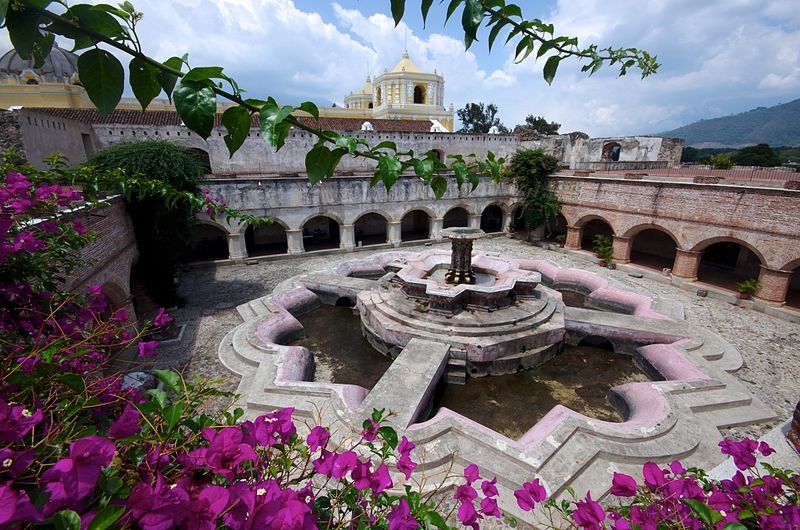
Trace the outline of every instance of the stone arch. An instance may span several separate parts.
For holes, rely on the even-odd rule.
[[[524,206],[521,202],[516,204],[511,207],[511,229],[514,233],[525,231],[526,227],[523,212],[524,214]]]
[[[444,150],[442,149],[433,149],[433,151],[437,153],[438,159],[440,162],[445,163],[446,161],[446,155]]]
[[[581,249],[593,251],[594,247],[594,237],[598,234],[603,234],[612,239],[615,232],[611,223],[601,216],[591,214],[583,217],[577,222],[576,226],[582,227]]]
[[[269,224],[252,225],[248,225],[244,232],[245,244],[248,256],[257,256],[287,254],[288,250],[287,225],[278,219],[273,218],[273,222]]]
[[[317,214],[306,219],[301,225],[304,248],[308,251],[339,248],[341,241],[341,222],[332,214]]]
[[[424,207],[417,207],[406,212],[401,219],[401,241],[410,241],[428,239],[430,238],[431,220],[435,217],[432,211]]]
[[[791,307],[800,309],[800,258],[789,263],[780,269],[784,270],[791,271],[791,275],[789,279],[787,292],[785,299],[785,304]]]
[[[193,147],[185,147],[197,160],[200,164],[205,174],[211,174],[212,172],[209,152],[201,148]]]
[[[368,109],[373,109],[374,107],[374,106],[373,102],[369,102],[368,105]]]
[[[503,218],[504,214],[502,206],[496,202],[492,202],[483,209],[481,216],[480,229],[487,233],[493,233],[502,231]]]
[[[567,228],[567,220],[563,214],[559,213],[556,217],[548,221],[548,225],[544,235],[546,240],[551,241],[557,241],[563,244],[566,240]]]
[[[189,253],[189,261],[207,261],[229,259],[228,237],[229,233],[221,224],[208,220],[198,220],[190,227],[191,241],[191,247]]]
[[[632,263],[657,270],[673,267],[679,245],[676,237],[668,230],[658,225],[652,224],[643,224],[632,228],[626,232],[625,237],[631,238],[631,244],[630,259]]]
[[[425,104],[426,100],[426,90],[424,85],[418,84],[414,86],[413,93],[413,100],[414,104]]]
[[[456,227],[465,227],[469,226],[469,211],[466,206],[460,205],[456,205],[448,210],[443,217],[443,228]]]
[[[115,282],[111,281],[107,281],[101,285],[102,294],[106,297],[108,305],[108,313],[109,315],[118,310],[129,306],[130,302],[130,294]]]
[[[731,290],[736,290],[736,283],[752,278],[757,279],[760,274],[761,266],[766,264],[764,257],[756,248],[744,241],[734,238],[721,236],[707,239],[697,244],[692,250],[702,252],[697,274],[699,281]]]
[[[376,211],[369,211],[361,214],[354,222],[354,232],[355,242],[357,246],[366,246],[387,243],[387,237],[389,217],[384,213]]]
[[[603,145],[602,152],[601,161],[608,162],[614,162],[619,161],[620,156],[621,152],[621,144],[617,142],[608,142]]]

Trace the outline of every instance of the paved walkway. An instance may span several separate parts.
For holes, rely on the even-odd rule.
[[[736,375],[754,395],[771,407],[782,420],[789,418],[800,396],[800,325],[736,306],[716,299],[696,297],[692,292],[644,278],[635,278],[620,270],[607,270],[590,263],[579,256],[543,249],[503,237],[482,239],[475,243],[475,250],[504,253],[519,257],[547,259],[561,266],[583,268],[604,275],[626,287],[685,305],[686,320],[718,332],[741,351],[745,365]],[[237,305],[270,293],[276,284],[297,274],[329,268],[342,261],[364,257],[376,251],[364,251],[346,254],[314,255],[263,262],[253,265],[195,266],[181,277],[180,293],[186,300],[185,306],[174,312],[179,321],[188,325],[182,344],[162,349],[161,358],[178,364],[192,356],[186,373],[222,380],[226,389],[235,390],[239,380],[221,365],[217,357],[217,348],[225,334],[242,322],[235,309]],[[743,429],[732,429],[725,434],[737,437],[760,436],[776,424],[765,424]],[[403,247],[403,250],[425,249],[421,247]],[[436,247],[450,248],[446,242]]]

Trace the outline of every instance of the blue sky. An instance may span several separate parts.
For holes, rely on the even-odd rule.
[[[368,73],[376,74],[397,64],[406,38],[411,57],[424,71],[436,69],[445,75],[445,100],[459,108],[471,101],[493,102],[499,106],[501,120],[511,127],[531,113],[562,123],[562,132],[580,130],[595,136],[654,133],[695,121],[790,101],[800,97],[800,8],[789,0],[603,0],[552,0],[544,2],[518,1],[526,15],[555,23],[557,33],[579,37],[582,44],[642,47],[658,56],[663,65],[658,75],[642,81],[634,72],[620,79],[608,68],[590,78],[580,72],[579,62],[563,62],[555,82],[549,87],[541,78],[542,61],[513,64],[511,48],[497,47],[488,55],[483,31],[470,51],[464,52],[459,13],[444,27],[444,5],[435,4],[425,30],[422,26],[418,1],[408,0],[408,15],[399,28],[394,28],[387,0],[156,0],[135,0],[134,5],[146,15],[139,29],[148,53],[160,59],[189,52],[192,65],[222,65],[255,97],[272,95],[281,101],[296,102],[308,99],[323,103],[342,102],[345,94],[360,87]],[[9,49],[7,34],[0,34],[0,48]]]

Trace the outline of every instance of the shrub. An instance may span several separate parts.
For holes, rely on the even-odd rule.
[[[599,258],[607,264],[612,262],[613,257],[613,243],[611,238],[603,234],[596,234],[594,237],[594,249]]]
[[[731,169],[734,165],[733,160],[727,156],[723,154],[718,154],[710,157],[709,160],[709,164],[712,168],[722,170],[726,170]]]
[[[522,195],[524,204],[522,214],[527,229],[532,230],[544,224],[549,228],[549,222],[560,213],[560,204],[556,196],[549,188],[549,176],[559,169],[558,159],[545,153],[543,149],[521,149],[512,156],[507,168],[507,172],[515,181]]]

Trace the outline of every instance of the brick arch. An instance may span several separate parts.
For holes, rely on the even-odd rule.
[[[708,238],[694,245],[690,250],[696,252],[701,252],[713,244],[724,242],[730,242],[738,244],[753,252],[759,260],[761,264],[766,266],[769,263],[762,253],[751,243],[745,240],[729,236],[718,236],[714,237]]]
[[[672,239],[679,248],[681,248],[680,240],[676,237],[672,231],[666,228],[661,225],[649,223],[644,223],[632,227],[623,233],[622,237],[629,238],[634,238],[640,233],[646,230],[657,230],[666,234]]]
[[[102,284],[101,289],[107,300],[111,311],[115,311],[119,309],[127,307],[130,303],[130,295],[128,291],[113,281],[109,280]]]
[[[359,212],[353,220],[352,224],[355,224],[358,220],[366,215],[371,214],[376,214],[382,217],[388,223],[394,220],[390,214],[384,210],[380,209],[370,209]]]
[[[493,205],[497,205],[505,215],[512,211],[507,203],[504,202],[500,199],[496,199],[483,204],[480,208],[481,214],[489,207]]]
[[[596,214],[588,214],[579,218],[575,225],[570,225],[573,226],[581,227],[594,220],[599,220],[605,222],[611,229],[613,234],[618,234],[614,227],[614,224],[604,217]],[[567,219],[566,215],[564,219]]]
[[[785,264],[784,266],[780,267],[780,270],[789,271],[793,271],[796,269],[800,268],[800,257],[799,257]]]

